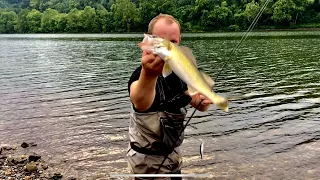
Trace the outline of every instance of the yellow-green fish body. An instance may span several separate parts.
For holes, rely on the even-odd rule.
[[[151,50],[155,54],[159,55],[165,62],[163,70],[163,76],[165,77],[169,75],[172,71],[183,81],[189,86],[189,93],[192,95],[198,92],[206,97],[211,100],[213,104],[226,111],[228,111],[228,100],[223,97],[216,94],[212,91],[212,87],[207,83],[206,79],[206,75],[204,75],[197,69],[196,64],[193,59],[195,57],[190,57],[192,53],[188,53],[183,49],[171,42],[165,39],[160,38],[152,35],[145,34],[144,40],[139,45],[141,49],[146,50]]]

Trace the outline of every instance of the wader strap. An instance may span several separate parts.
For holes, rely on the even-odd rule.
[[[164,151],[154,151],[150,149],[140,147],[136,146],[133,142],[130,142],[130,145],[132,149],[139,153],[141,153],[147,155],[154,155],[167,156],[167,155],[172,153],[174,151],[172,151],[168,153],[167,153]]]

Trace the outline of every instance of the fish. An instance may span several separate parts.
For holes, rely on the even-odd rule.
[[[193,94],[199,93],[211,100],[214,105],[226,112],[229,110],[228,103],[227,99],[213,92],[212,90],[214,83],[211,77],[199,71],[196,64],[196,61],[191,51],[187,48],[183,46],[179,46],[171,42],[166,38],[164,39],[157,36],[156,35],[144,34],[144,39],[137,45],[143,50],[150,51],[155,54],[161,57],[165,62],[162,73],[163,77],[167,77],[169,75],[173,72],[183,81],[188,85],[188,91],[190,95],[195,95]]]

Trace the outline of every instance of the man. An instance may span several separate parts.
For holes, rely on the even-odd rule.
[[[186,107],[189,103],[194,107],[201,111],[206,111],[212,102],[200,94],[196,94],[190,97],[188,92],[187,85],[182,81],[173,73],[165,78],[162,75],[162,70],[164,65],[164,61],[160,57],[149,52],[143,51],[140,65],[133,73],[128,83],[128,88],[133,109],[130,115],[130,125],[129,129],[130,143],[129,149],[127,154],[129,167],[134,174],[156,174],[159,167],[159,174],[174,173],[181,173],[181,164],[182,160],[179,148],[183,140],[183,123],[186,113]],[[176,19],[170,15],[164,14],[160,14],[150,21],[148,28],[148,33],[162,38],[166,38],[178,45],[181,41],[180,25]],[[161,163],[166,156],[168,157],[161,167]]]

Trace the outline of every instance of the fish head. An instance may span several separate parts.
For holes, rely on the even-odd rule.
[[[167,40],[159,37],[155,35],[145,34],[144,33],[144,37],[143,41],[138,44],[139,47],[144,51],[150,51],[155,54],[160,55],[158,56],[163,57],[167,55],[168,55],[169,51],[171,46],[170,41]]]

